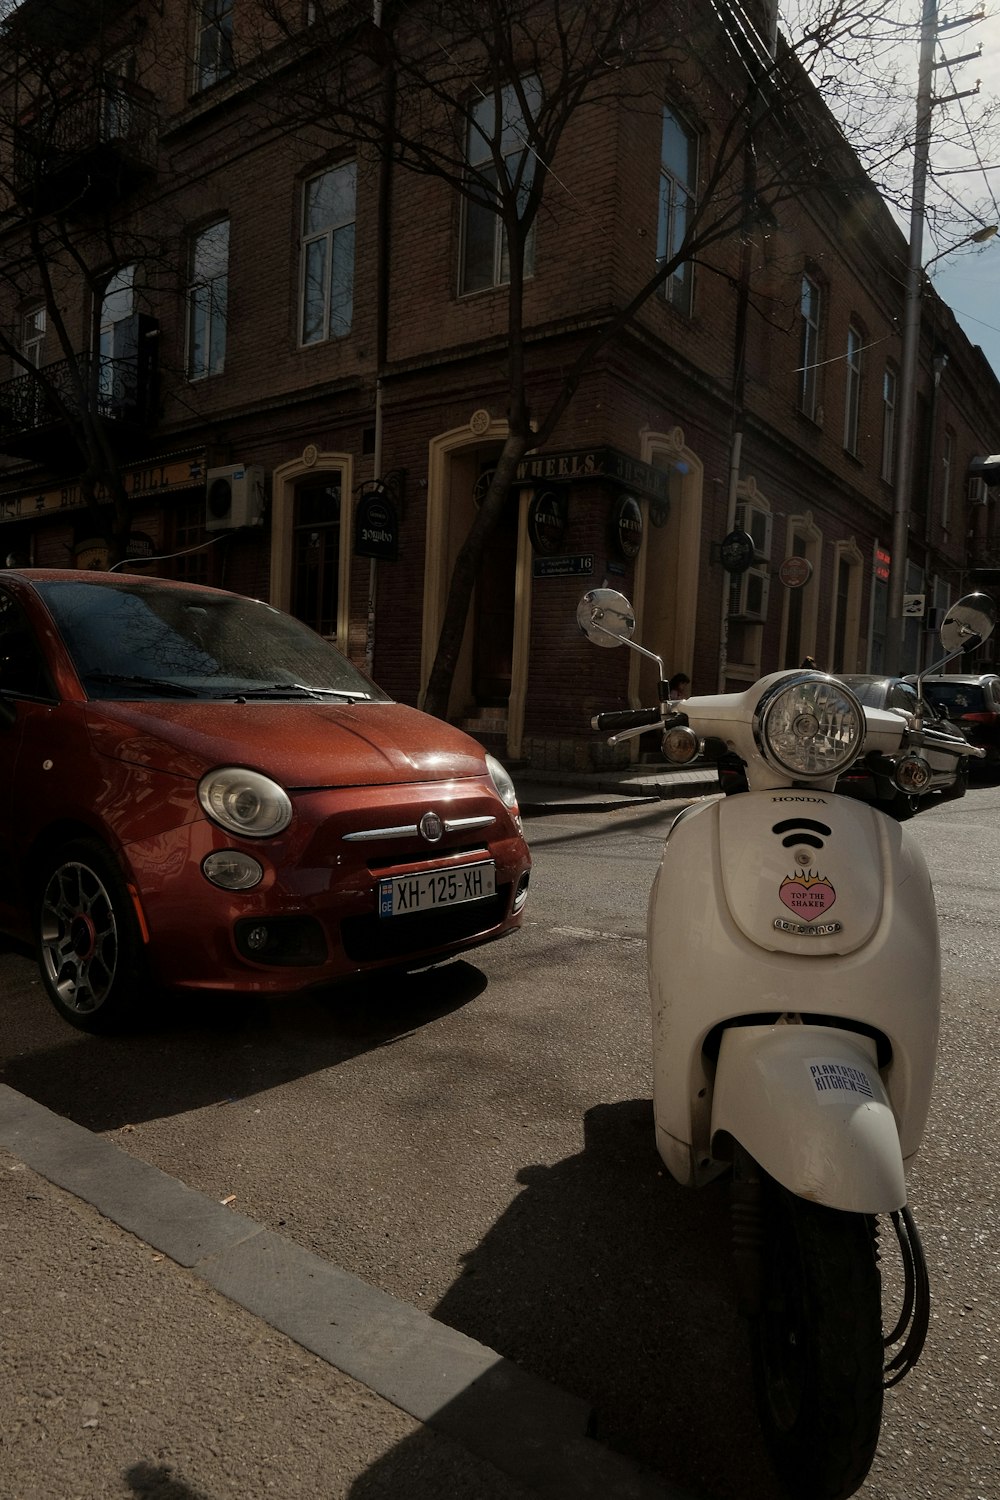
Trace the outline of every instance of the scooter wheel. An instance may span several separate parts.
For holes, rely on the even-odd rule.
[[[763,1295],[751,1325],[753,1365],[759,1418],[772,1459],[787,1492],[798,1500],[843,1500],[856,1493],[869,1471],[877,1447],[883,1405],[881,1287],[874,1240],[874,1221],[867,1216],[841,1212],[797,1198],[769,1179],[765,1183]]]

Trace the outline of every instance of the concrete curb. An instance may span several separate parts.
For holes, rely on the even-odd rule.
[[[0,1085],[0,1145],[23,1163],[208,1283],[216,1290],[407,1413],[448,1436],[547,1500],[691,1500],[643,1472],[639,1466],[588,1437],[589,1405],[514,1364],[492,1350],[180,1182],[4,1085]]]

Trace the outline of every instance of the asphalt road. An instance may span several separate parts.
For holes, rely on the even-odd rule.
[[[707,1500],[776,1500],[752,1411],[745,1335],[732,1299],[725,1189],[685,1192],[666,1178],[653,1147],[643,941],[645,902],[672,806],[643,804],[532,819],[528,829],[536,863],[526,925],[519,936],[420,977],[282,1003],[185,1006],[167,1028],[126,1039],[96,1040],[71,1031],[49,1010],[29,960],[12,952],[0,957],[2,1081],[163,1170],[433,1315],[593,1404],[599,1437]],[[996,1059],[999,789],[976,788],[964,801],[931,810],[909,824],[928,856],[938,893],[946,982],[941,1061],[930,1127],[911,1184],[911,1200],[924,1235],[934,1295],[933,1323],[924,1361],[889,1397],[879,1455],[861,1494],[867,1500],[995,1500],[1000,1490],[998,1195],[1000,1092]]]

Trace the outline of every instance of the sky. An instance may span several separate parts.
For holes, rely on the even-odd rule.
[[[980,346],[1000,380],[1000,234],[978,246],[968,246],[936,258],[939,247],[924,227],[922,260],[936,292],[950,306],[971,344]],[[940,31],[936,58],[958,59],[982,47],[982,54],[951,69],[935,68],[932,88],[942,95],[974,88],[978,79],[982,96],[951,103],[947,112],[952,126],[974,118],[987,98],[1000,98],[1000,0],[984,0],[985,19],[973,20],[981,0],[938,0],[938,20],[969,20],[971,24]],[[952,165],[966,169],[943,180],[961,204],[977,206],[968,216],[968,233],[992,223],[1000,227],[1000,124],[991,150],[966,132],[967,148],[957,154],[931,135],[930,172]],[[897,68],[905,92],[912,87],[913,109],[905,128],[912,132],[915,118],[919,48],[915,38],[899,51]],[[782,18],[792,23],[829,9],[829,0],[778,0]],[[895,8],[900,18],[918,28],[923,0],[898,0]],[[951,240],[962,239],[962,206],[958,206]],[[909,233],[908,214],[899,222],[905,236]],[[1000,413],[997,415],[997,445],[1000,449]],[[932,199],[933,187],[929,180],[928,201]],[[978,171],[977,156],[987,171]]]
[[[1000,238],[999,234],[981,246],[966,248],[943,258],[927,269],[935,290],[950,307],[970,341],[980,346],[1000,379]],[[1000,91],[1000,7],[995,3],[986,7],[992,13],[961,36],[961,46],[952,46],[947,36],[942,39],[946,55],[969,51],[981,41],[983,49],[982,58],[963,66],[963,87],[973,87],[977,78],[981,80],[982,90],[996,96]],[[1000,224],[1000,148],[1000,142],[992,155],[983,159],[989,168],[986,177],[993,200],[992,211],[986,213],[984,222]],[[956,14],[964,15],[975,10],[975,5],[962,5],[960,0]],[[972,179],[986,193],[983,179],[974,174]],[[1000,448],[1000,416],[998,412],[997,439]]]

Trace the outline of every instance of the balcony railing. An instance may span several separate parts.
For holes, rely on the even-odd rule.
[[[40,379],[26,373],[0,384],[0,450],[13,456],[30,458],[51,457],[55,449],[76,447],[76,423],[89,410],[108,423],[123,437],[140,437],[148,428],[153,388],[153,356],[143,348],[138,355],[119,358],[84,355],[47,365],[40,371]]]
[[[15,136],[14,189],[21,198],[44,199],[42,205],[92,207],[96,199],[109,201],[128,191],[155,168],[159,120],[151,97],[133,85],[103,83],[61,101],[18,125]]]

